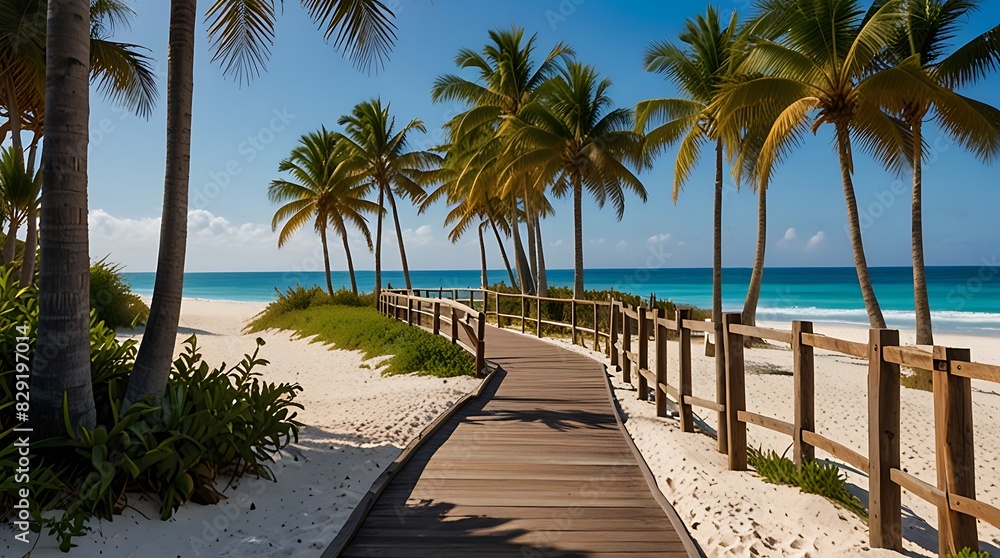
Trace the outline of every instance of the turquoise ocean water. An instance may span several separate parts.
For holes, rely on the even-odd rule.
[[[868,324],[854,268],[777,268],[766,270],[757,319],[784,321],[795,319]],[[967,332],[1000,337],[1000,268],[996,262],[985,262],[980,267],[932,267],[927,270],[929,293],[936,329]],[[589,269],[585,276],[587,289],[614,289],[646,296],[652,293],[659,298],[706,308],[711,306],[711,269]],[[213,272],[185,274],[184,296],[199,299],[261,302],[276,299],[276,289],[282,290],[295,285],[326,285],[322,272]],[[912,278],[910,268],[871,268],[872,279],[889,327],[913,328]],[[411,271],[413,286],[423,288],[457,288],[478,287],[481,275],[475,270],[433,271]],[[724,307],[728,310],[741,310],[750,274],[750,269],[725,269],[724,274]],[[135,291],[142,295],[152,295],[154,273],[126,273]],[[549,270],[549,285],[571,286],[572,270]],[[374,287],[373,271],[359,271],[358,276],[359,288],[369,291]],[[402,272],[383,272],[383,281],[399,287],[404,285]],[[350,285],[347,272],[334,272],[334,287]],[[507,277],[505,270],[489,271],[490,282],[498,282]]]

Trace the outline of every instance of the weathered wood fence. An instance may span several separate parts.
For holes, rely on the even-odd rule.
[[[480,289],[418,289],[411,295],[392,293],[383,296],[385,313],[412,321],[413,316],[428,315],[438,324],[442,304],[451,308],[452,337],[455,341],[455,322],[475,315],[480,330],[469,336],[481,341],[485,320],[491,316],[500,324],[542,337],[546,327],[568,331],[574,344],[591,338],[596,351],[605,340],[605,352],[624,382],[636,385],[639,399],[653,398],[657,416],[668,416],[668,397],[678,406],[679,427],[685,432],[695,432],[693,407],[718,413],[718,451],[727,454],[730,470],[747,470],[747,424],[790,436],[796,464],[814,459],[816,448],[868,474],[870,539],[871,546],[902,551],[902,488],[937,507],[940,556],[979,546],[977,519],[1000,528],[1000,508],[976,499],[975,457],[971,380],[1000,383],[1000,366],[971,362],[970,350],[948,347],[900,346],[898,330],[871,328],[867,344],[814,333],[812,321],[793,321],[789,330],[746,326],[740,313],[726,313],[721,324],[691,318],[691,309],[679,308],[669,317],[664,311],[612,301],[571,300],[502,293]],[[854,449],[818,433],[815,422],[815,353],[817,349],[868,360],[868,424],[869,448]],[[903,471],[900,449],[900,366],[932,371],[937,479],[930,483]],[[744,343],[747,337],[789,344],[792,352],[794,417],[792,422],[747,411],[745,380]],[[716,396],[714,400],[693,395],[692,339],[694,335],[715,335]],[[570,322],[545,319],[541,307],[546,303],[570,306]],[[519,299],[521,312],[514,314],[500,312],[502,299]],[[668,336],[678,352],[676,373],[668,370]],[[586,312],[592,317],[589,328],[580,327],[577,320]],[[433,305],[434,313],[426,313],[427,303]]]
[[[449,337],[452,343],[460,345],[475,357],[475,369],[478,375],[484,376],[486,371],[485,352],[485,333],[486,319],[485,314],[455,300],[425,298],[398,291],[384,291],[380,294],[378,309],[382,314],[405,322],[409,325],[429,329],[433,334]],[[442,324],[448,328],[442,329]]]

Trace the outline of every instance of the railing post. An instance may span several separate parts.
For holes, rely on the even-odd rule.
[[[678,389],[679,394],[678,398],[680,427],[683,432],[694,432],[693,413],[692,406],[686,402],[686,397],[693,395],[692,380],[691,353],[691,330],[684,327],[684,322],[691,319],[691,309],[676,309],[675,315],[677,323],[678,337],[679,384]]]
[[[638,355],[637,376],[637,391],[638,399],[644,401],[648,400],[648,383],[646,377],[642,371],[649,369],[648,362],[648,325],[647,308],[639,306],[638,311]]]
[[[409,326],[413,326],[413,300],[407,296],[407,308],[406,319]]]
[[[971,360],[970,350],[935,346],[933,350],[934,367],[933,380],[935,431],[937,458],[937,487],[947,493],[946,506],[953,496],[960,496],[975,500],[975,459],[971,379],[950,374],[950,362],[955,361],[967,362]],[[955,511],[950,507],[938,509],[939,543],[939,552],[941,556],[959,552],[967,546],[974,551],[978,550],[977,521],[975,517]]]
[[[476,365],[477,375],[483,376],[486,368],[485,361],[485,327],[486,323],[485,318],[485,312],[480,312],[478,315],[476,351]]]
[[[802,343],[802,333],[813,333],[813,326],[812,322],[796,320],[792,322],[792,340],[791,344],[794,366],[793,370],[794,380],[794,422],[793,445],[793,459],[797,466],[801,467],[805,462],[812,461],[815,456],[815,451],[813,446],[802,441],[802,431],[815,431],[814,390],[814,352],[813,347]]]
[[[598,316],[598,304],[595,300],[593,303],[593,321],[592,323],[594,331],[594,350],[595,352],[599,351],[599,339]]]
[[[543,338],[542,327],[542,302],[541,298],[536,298],[536,338]]]
[[[902,552],[901,521],[901,487],[891,479],[891,469],[900,467],[900,365],[887,362],[883,357],[884,346],[899,346],[899,331],[886,329],[870,329],[868,350],[869,356],[868,390],[869,412],[869,493],[870,545],[875,548],[885,548]]]
[[[727,382],[727,362],[726,358],[727,342],[727,335],[724,323],[714,323],[715,338],[714,353],[716,368],[716,384],[717,390],[716,401],[725,406],[728,397]],[[718,415],[718,444],[717,448],[720,453],[729,453],[728,445],[729,441],[727,416],[725,411],[720,411]]]
[[[574,297],[571,301],[571,326],[572,344],[575,345],[577,344],[577,303]]]
[[[458,289],[451,289],[451,299],[454,301],[456,301],[458,295],[457,290]]]
[[[663,386],[668,385],[667,376],[667,328],[660,322],[666,317],[665,310],[661,308],[656,310],[654,316],[655,364],[656,384],[654,387],[655,396],[656,416],[661,417],[667,417],[667,394]]]
[[[451,331],[451,341],[453,344],[457,343],[458,337],[458,325],[457,312],[455,308],[451,307],[450,321]]]
[[[435,336],[440,334],[441,317],[440,313],[441,305],[439,301],[435,301],[433,307],[434,316],[433,319],[433,332]]]
[[[622,350],[622,381],[626,383],[631,383],[631,359],[628,354],[631,350],[631,336],[632,338],[630,318],[627,312],[628,308],[623,305],[622,310],[623,324],[622,333],[623,337]]]
[[[619,366],[619,351],[616,347],[618,340],[618,330],[620,317],[620,313],[618,309],[618,305],[615,301],[611,300],[609,310],[609,353],[610,363],[613,368]]]
[[[522,292],[520,300],[521,302],[521,331],[522,335],[526,331],[525,324],[525,317],[526,319],[525,311],[525,296]]]
[[[735,471],[745,471],[747,467],[747,434],[746,423],[739,420],[738,412],[746,409],[743,335],[729,331],[732,324],[742,324],[742,316],[738,313],[726,313],[723,318],[722,331],[725,341],[718,335],[716,339],[717,349],[724,347],[726,358],[726,381],[725,413],[727,425],[729,469]]]
[[[488,305],[489,293],[487,290],[483,290],[483,313],[487,315],[489,314]]]

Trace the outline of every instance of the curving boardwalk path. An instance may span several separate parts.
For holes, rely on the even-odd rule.
[[[651,491],[644,463],[640,464],[616,417],[603,367],[591,359],[533,338],[488,327],[486,342],[487,358],[500,368],[481,396],[469,402],[423,444],[385,488],[342,556],[357,557],[568,557],[697,557],[693,544],[656,488]]]

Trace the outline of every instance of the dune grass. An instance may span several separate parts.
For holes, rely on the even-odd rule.
[[[351,306],[329,303],[312,304],[304,308],[289,309],[280,300],[270,306],[248,326],[248,332],[257,332],[272,328],[293,331],[304,337],[316,335],[318,341],[331,344],[340,349],[363,351],[366,359],[388,356],[379,366],[386,366],[382,374],[391,375],[412,373],[446,378],[474,374],[474,358],[458,346],[441,337],[383,316],[370,306]]]
[[[866,521],[868,520],[868,511],[860,501],[847,490],[845,477],[835,465],[808,460],[800,470],[793,461],[770,450],[764,451],[758,448],[748,447],[748,462],[765,481],[772,483],[799,487],[803,492],[820,495],[842,506]]]

